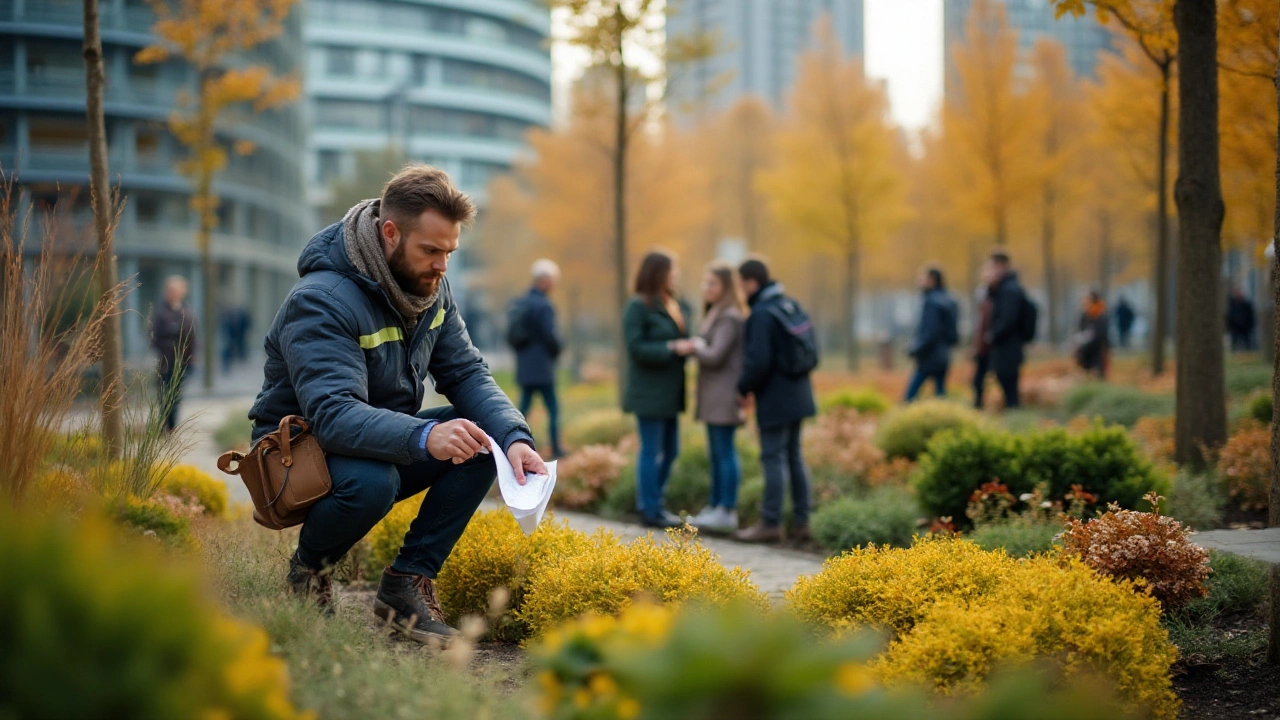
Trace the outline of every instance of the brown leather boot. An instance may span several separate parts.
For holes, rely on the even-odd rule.
[[[385,568],[374,603],[375,615],[403,632],[412,639],[424,643],[439,643],[446,644],[460,633],[446,623],[431,579],[426,576],[394,572],[391,568]]]
[[[787,534],[788,541],[798,544],[804,544],[810,542],[812,538],[810,528],[807,524],[792,527],[788,529]]]
[[[299,561],[295,554],[290,559],[287,581],[292,593],[297,596],[314,600],[321,609],[327,614],[333,614],[333,597],[331,577],[332,569],[316,570],[308,567]]]
[[[732,539],[742,542],[753,543],[759,543],[780,542],[783,538],[783,533],[781,527],[768,525],[761,520],[746,529],[740,530],[732,534]]]

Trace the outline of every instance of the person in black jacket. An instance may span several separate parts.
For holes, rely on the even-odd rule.
[[[1011,266],[1008,254],[1000,248],[992,251],[982,270],[982,279],[985,289],[985,297],[980,306],[975,341],[975,375],[974,380],[975,406],[980,410],[983,406],[984,387],[988,373],[994,373],[1003,393],[1006,409],[1019,407],[1019,373],[1024,360],[1024,343],[1022,332],[1025,292]]]
[[[1228,299],[1228,308],[1226,318],[1226,325],[1231,341],[1232,352],[1255,350],[1255,342],[1254,338],[1256,322],[1256,315],[1252,304],[1240,289],[1236,288],[1232,292]]]
[[[920,323],[907,353],[916,360],[917,368],[906,390],[905,401],[909,403],[915,399],[926,381],[933,379],[937,397],[945,397],[946,380],[951,358],[951,349],[958,340],[957,328],[958,306],[946,289],[942,271],[936,267],[930,267],[921,272],[919,283],[923,293],[923,302]]]
[[[555,308],[548,297],[561,277],[558,265],[551,260],[543,259],[535,262],[532,267],[532,286],[520,303],[519,321],[525,326],[519,336],[522,341],[516,349],[516,381],[521,390],[520,412],[527,417],[535,394],[541,395],[549,417],[550,448],[553,458],[562,455],[559,432],[559,414],[555,385],[557,360],[562,350],[562,342],[556,330]]]
[[[176,275],[168,278],[164,286],[164,303],[153,309],[149,323],[151,345],[158,355],[158,392],[168,406],[165,422],[165,431],[172,432],[176,429],[181,390],[187,371],[192,367],[197,348],[197,326],[194,314],[187,304],[188,286],[185,278]]]
[[[1114,312],[1116,324],[1117,336],[1120,348],[1127,348],[1132,330],[1136,317],[1135,311],[1124,296],[1120,296]]]
[[[738,270],[751,311],[744,328],[744,367],[738,390],[743,399],[754,397],[765,481],[760,522],[734,534],[735,539],[746,542],[769,542],[782,540],[783,499],[786,480],[790,480],[793,516],[792,539],[802,541],[809,537],[810,491],[809,473],[802,456],[801,438],[802,422],[817,413],[809,374],[796,377],[783,374],[776,369],[777,354],[792,340],[783,325],[768,312],[770,305],[794,301],[786,297],[782,286],[770,278],[768,267],[762,261],[753,259],[744,262]]]
[[[1105,378],[1109,361],[1110,344],[1109,339],[1109,320],[1105,302],[1097,291],[1089,291],[1083,302],[1075,339],[1076,346],[1075,355],[1079,367],[1087,373],[1100,379]]]

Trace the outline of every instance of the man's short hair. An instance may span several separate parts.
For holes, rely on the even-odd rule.
[[[1011,262],[1009,253],[1004,247],[997,247],[992,249],[988,256],[990,260],[1004,266],[1009,266]]]
[[[532,280],[537,281],[548,278],[555,279],[559,278],[561,274],[558,264],[549,259],[539,259],[532,264],[531,271]]]
[[[381,215],[384,220],[392,220],[404,231],[414,227],[420,215],[429,210],[435,210],[452,222],[469,226],[476,216],[476,208],[472,200],[454,185],[447,173],[440,169],[426,164],[410,164],[397,173],[384,187],[381,196]]]
[[[770,275],[768,267],[763,260],[756,258],[752,258],[747,260],[741,264],[738,271],[740,276],[743,280],[752,280],[756,282],[761,286],[767,285],[770,281]]]

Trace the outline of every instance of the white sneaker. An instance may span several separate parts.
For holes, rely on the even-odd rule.
[[[710,533],[723,534],[730,533],[738,529],[738,521],[737,512],[729,510],[725,508],[717,508],[715,516],[711,518],[704,524],[698,527]]]
[[[704,527],[714,523],[718,518],[722,508],[707,506],[688,522],[698,529],[704,529]]]

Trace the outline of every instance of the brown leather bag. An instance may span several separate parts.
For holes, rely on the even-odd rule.
[[[266,528],[277,530],[301,524],[305,519],[310,506],[330,493],[332,485],[324,454],[305,420],[301,416],[291,415],[282,419],[277,430],[260,438],[247,455],[232,451],[223,454],[218,461],[218,467],[224,473],[239,476],[246,485],[254,505],[254,520]]]

